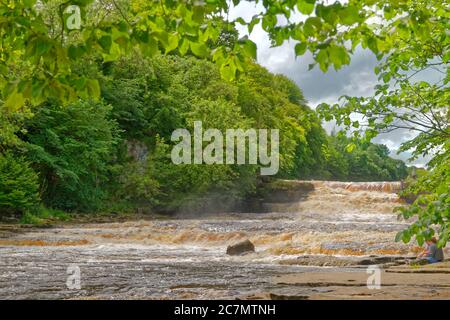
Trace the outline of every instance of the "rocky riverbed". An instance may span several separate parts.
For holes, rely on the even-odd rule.
[[[450,287],[447,266],[435,271],[417,273],[418,268],[404,266],[420,249],[415,246],[392,242],[396,233],[408,224],[392,214],[392,208],[400,203],[393,186],[387,183],[351,184],[314,182],[314,188],[300,201],[271,203],[267,212],[204,215],[200,218],[178,216],[167,219],[149,219],[125,222],[69,224],[44,229],[28,228],[16,230],[0,227],[0,299],[255,299],[262,298],[283,299],[366,298],[447,298]],[[367,286],[367,266],[378,265],[381,273],[381,289],[369,290]],[[251,249],[244,255],[226,255],[227,246],[248,239],[254,246],[254,253]]]

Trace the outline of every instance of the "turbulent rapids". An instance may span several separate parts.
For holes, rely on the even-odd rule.
[[[227,298],[248,296],[263,291],[290,290],[285,287],[271,283],[270,278],[289,272],[305,272],[328,266],[327,270],[339,267],[331,258],[346,257],[350,259],[377,256],[407,255],[413,253],[416,248],[393,242],[396,232],[405,227],[405,221],[399,221],[391,209],[401,204],[396,192],[402,187],[399,182],[370,182],[366,183],[310,181],[314,187],[304,198],[288,203],[271,203],[269,213],[231,213],[195,218],[176,217],[162,220],[144,220],[119,223],[92,224],[46,229],[37,229],[0,240],[0,298]],[[256,252],[242,256],[227,256],[225,252],[227,245],[248,239],[255,245]],[[70,264],[79,266],[81,273],[81,290],[73,291],[66,288],[67,268]],[[295,262],[298,257],[310,256],[308,267]],[[321,261],[330,258],[328,263],[314,264],[315,258]]]

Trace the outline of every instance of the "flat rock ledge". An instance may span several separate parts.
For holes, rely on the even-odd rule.
[[[349,267],[336,269],[324,269],[324,271],[301,272],[274,277],[271,282],[275,288],[268,292],[262,292],[240,297],[240,299],[307,300],[339,299],[350,300],[356,299],[361,300],[392,300],[401,299],[416,300],[439,299],[450,299],[450,259],[443,262],[422,266],[399,265],[380,269],[380,288],[367,287],[370,274],[366,273],[366,268]]]
[[[383,268],[400,265],[405,265],[415,257],[407,256],[376,256],[354,257],[340,257],[324,255],[305,255],[292,259],[288,259],[282,260],[278,263],[285,265],[294,265],[328,267],[332,266],[335,267],[358,267],[356,266],[366,267],[370,265],[377,265]]]
[[[254,244],[249,240],[248,239],[246,240],[227,247],[226,254],[231,255],[241,255],[249,253],[256,251],[255,250]]]

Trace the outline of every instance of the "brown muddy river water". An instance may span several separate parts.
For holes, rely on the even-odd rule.
[[[330,263],[325,267],[298,265],[286,262],[307,255],[318,257],[353,257],[404,255],[412,254],[414,248],[394,242],[395,233],[405,227],[405,222],[399,221],[391,209],[400,203],[395,191],[399,188],[399,183],[360,183],[314,182],[315,188],[303,201],[273,207],[271,213],[225,214],[195,219],[146,220],[118,223],[74,225],[57,228],[35,230],[0,240],[0,299],[9,299],[210,299],[247,297],[262,292],[270,292],[278,294],[298,294],[322,288],[303,288],[272,282],[273,277],[289,273],[302,273],[315,270],[328,272],[343,268]],[[256,252],[242,256],[229,256],[225,254],[227,245],[249,238],[255,244]],[[67,280],[74,265],[80,273],[80,289],[68,289]],[[345,267],[348,271],[361,270],[356,267]]]

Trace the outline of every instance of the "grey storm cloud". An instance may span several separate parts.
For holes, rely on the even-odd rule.
[[[373,71],[376,59],[371,55],[364,51],[358,50],[354,56],[351,64],[338,71],[331,69],[324,74],[317,66],[308,72],[308,65],[313,62],[310,54],[297,58],[297,61],[286,61],[286,64],[278,70],[272,70],[284,74],[297,83],[303,90],[306,98],[309,102],[311,107],[315,108],[319,103],[326,102],[330,103],[337,102],[338,98],[343,95],[366,96],[372,94],[376,77]]]
[[[377,63],[375,56],[369,51],[358,47],[352,56],[351,63],[337,71],[331,68],[325,74],[316,66],[312,70],[308,70],[309,65],[314,62],[312,55],[308,51],[305,55],[296,58],[294,52],[295,42],[289,41],[278,47],[272,47],[267,35],[258,24],[248,37],[258,45],[258,62],[272,72],[285,75],[292,80],[301,88],[310,107],[314,109],[321,103],[337,103],[340,96],[346,95],[355,96],[370,96],[374,91],[374,87],[377,83],[377,77],[373,70]],[[420,158],[411,162],[407,161],[412,155],[408,152],[397,154],[398,149],[402,143],[414,137],[416,133],[406,130],[398,130],[388,133],[382,134],[375,138],[373,142],[384,144],[391,150],[391,156],[405,161],[409,164],[424,166],[430,159]],[[261,6],[243,2],[239,7],[232,9],[228,18],[233,19],[239,16],[249,21],[253,15],[261,11]],[[323,124],[328,133],[336,127],[333,122]],[[248,35],[245,27],[238,28],[240,35]]]

